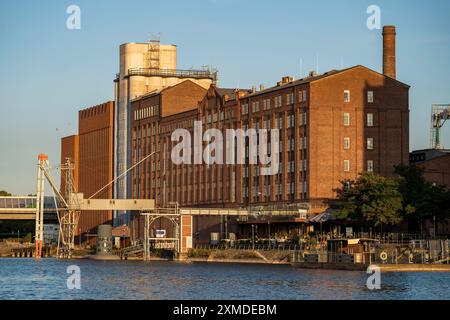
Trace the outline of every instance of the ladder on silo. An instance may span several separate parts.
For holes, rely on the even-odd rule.
[[[153,36],[152,37],[148,42],[148,49],[146,55],[146,60],[148,68],[152,69],[153,70],[159,70],[160,68],[160,43],[159,34],[157,37]]]

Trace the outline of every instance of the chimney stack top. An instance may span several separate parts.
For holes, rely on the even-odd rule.
[[[383,74],[388,77],[396,79],[396,26],[384,26],[382,36],[383,34]]]
[[[387,25],[389,26],[383,26],[383,34],[394,34],[395,36],[396,32],[396,27],[392,25]]]

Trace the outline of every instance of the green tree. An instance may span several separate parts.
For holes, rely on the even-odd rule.
[[[438,221],[445,221],[450,218],[450,189],[444,186],[433,184],[425,180],[422,169],[413,165],[412,166],[400,165],[395,167],[395,173],[399,175],[400,179],[399,186],[399,190],[403,197],[403,201],[402,206],[403,214],[408,216],[408,221],[411,229],[419,230],[419,226],[424,219],[434,218]]]
[[[450,218],[450,189],[448,189],[444,186],[440,185],[431,184],[429,188],[425,191],[425,201],[427,205],[426,213],[424,217],[432,218],[431,217],[435,218],[437,222],[445,221]]]
[[[426,215],[427,209],[427,200],[426,195],[431,185],[423,178],[423,170],[415,166],[399,165],[395,167],[395,173],[399,175],[400,179],[399,184],[399,190],[403,197],[403,215],[412,214],[411,217],[414,218]]]
[[[333,205],[336,217],[367,221],[376,226],[384,224],[393,225],[400,223],[402,220],[402,194],[398,191],[399,183],[397,179],[388,178],[372,173],[364,173],[355,181],[342,181],[342,188],[337,190],[338,194],[338,200]]]
[[[0,196],[11,196],[11,194],[4,190],[0,190]]]

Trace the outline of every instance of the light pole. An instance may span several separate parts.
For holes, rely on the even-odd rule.
[[[252,250],[254,250],[254,226],[255,228],[254,224],[250,225],[252,226]]]

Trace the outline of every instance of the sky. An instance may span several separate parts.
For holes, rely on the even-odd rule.
[[[156,34],[160,34],[161,43],[178,45],[177,65],[179,69],[199,68],[205,65],[211,65],[219,70],[219,86],[249,88],[255,85],[272,86],[286,74],[299,78],[316,68],[316,60],[320,72],[361,64],[377,71],[382,70],[382,43],[381,30],[367,29],[368,5],[378,5],[381,10],[381,25],[397,25],[397,79],[410,85],[410,150],[429,147],[430,113],[431,103],[450,103],[450,1],[384,0],[307,1],[221,0],[193,0],[139,1],[83,0],[18,1],[1,1],[0,8],[0,142],[0,188],[18,195],[35,193],[38,153],[46,153],[54,167],[60,162],[60,138],[77,132],[78,110],[114,99],[114,78],[119,66],[119,45],[128,42],[144,42]],[[70,5],[78,5],[81,11],[80,30],[69,30],[65,24],[70,15],[66,11]],[[442,144],[450,149],[450,122],[442,131]],[[53,173],[58,182],[59,178],[56,168]]]

